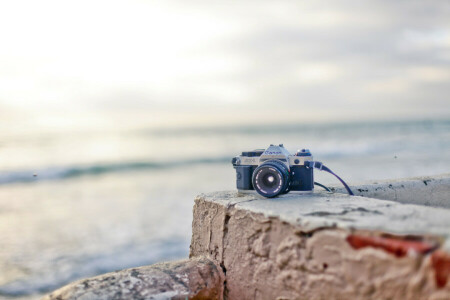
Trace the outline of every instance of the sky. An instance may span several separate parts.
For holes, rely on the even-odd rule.
[[[1,1],[0,11],[0,131],[7,132],[36,129],[102,128],[128,126],[165,126],[252,124],[288,122],[307,122],[443,118],[450,118],[450,1],[223,1],[46,1],[18,1]]]

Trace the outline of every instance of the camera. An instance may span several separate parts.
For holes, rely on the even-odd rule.
[[[236,171],[236,183],[238,191],[242,192],[246,192],[254,190],[261,195],[269,198],[284,194],[290,191],[297,192],[312,192],[314,188],[314,177],[313,173],[314,165],[313,158],[309,150],[305,149],[299,150],[293,156],[284,147],[282,143],[277,146],[272,144],[266,149],[258,149],[251,151],[242,152],[242,154],[233,158],[232,163]]]

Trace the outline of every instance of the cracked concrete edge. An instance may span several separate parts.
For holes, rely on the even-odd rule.
[[[450,173],[431,176],[427,176],[407,178],[392,180],[370,181],[353,184],[350,186],[355,195],[373,198],[396,201],[403,203],[417,204],[429,206],[450,208]],[[346,191],[341,185],[333,185],[331,188],[332,191],[340,193],[346,193]]]
[[[421,247],[427,244],[428,240],[418,241],[409,235],[402,237],[382,237],[386,233],[352,228],[328,227],[316,227],[314,231],[305,230],[301,223],[288,221],[275,214],[256,211],[244,205],[260,203],[260,199],[210,201],[207,196],[197,197],[194,208],[193,233],[191,245],[190,258],[205,254],[221,266],[226,276],[224,287],[224,299],[327,299],[331,296],[341,299],[379,299],[383,298],[422,299],[447,299],[450,295],[450,285],[447,280],[450,260],[449,254],[433,247],[421,251]],[[366,245],[351,244],[348,238],[352,235],[359,242],[364,241]],[[390,201],[380,201],[386,203],[393,203]],[[412,247],[418,251],[410,251]],[[234,193],[227,192],[231,197]],[[221,198],[216,194],[215,199]]]
[[[287,194],[277,198],[267,199],[255,194],[243,196],[236,192],[228,191],[200,195],[195,201],[205,201],[218,204],[228,208],[233,207],[256,213],[260,213],[266,217],[276,217],[285,222],[298,225],[306,232],[311,232],[321,228],[335,228],[379,231],[395,235],[428,236],[438,239],[440,243],[446,251],[450,251],[450,210],[441,208],[428,207],[419,205],[403,204],[393,201],[376,199],[364,197],[318,192],[303,195]]]
[[[183,260],[174,262],[160,263],[152,265],[122,270],[80,280],[65,286],[45,296],[42,300],[69,300],[136,299],[221,299],[223,292],[224,275],[221,268],[217,266],[210,260],[204,257],[197,257],[190,260]]]
[[[210,200],[221,204],[222,205],[229,207],[229,206],[233,206],[239,203],[250,201],[252,201],[256,198],[254,193],[244,194],[239,194],[239,197],[236,197],[236,191],[219,191],[221,192],[206,193],[202,193],[196,196],[194,200],[194,202],[198,199],[204,199],[206,198]]]

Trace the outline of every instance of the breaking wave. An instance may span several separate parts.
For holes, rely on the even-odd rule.
[[[231,158],[229,156],[225,157],[207,158],[186,160],[180,161],[162,161],[120,162],[116,163],[83,165],[78,166],[52,167],[35,170],[25,170],[4,172],[0,173],[0,185],[15,183],[29,183],[48,180],[58,180],[71,178],[90,175],[100,175],[108,173],[113,173],[130,171],[166,169],[183,166],[192,165],[199,165],[223,163],[230,162]]]

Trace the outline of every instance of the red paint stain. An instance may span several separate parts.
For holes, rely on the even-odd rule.
[[[446,253],[442,251],[437,251],[432,254],[431,259],[432,265],[435,271],[435,277],[436,283],[439,288],[445,287],[450,276],[450,254]]]
[[[349,244],[355,249],[358,249],[366,247],[380,248],[399,257],[405,256],[411,250],[422,254],[426,253],[434,249],[436,245],[426,242],[422,241],[406,240],[401,238],[383,237],[371,236],[353,235],[349,235],[346,239]]]

